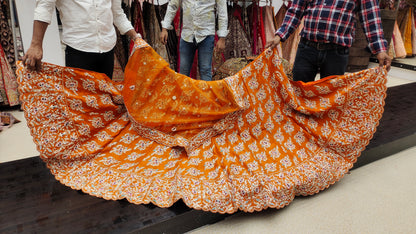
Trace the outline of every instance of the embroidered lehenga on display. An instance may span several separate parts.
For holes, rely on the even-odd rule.
[[[10,19],[10,14],[9,1],[0,1],[0,41],[2,48],[9,63],[12,69],[15,70],[15,60],[16,62],[15,53],[15,47],[14,45],[12,27]]]
[[[330,186],[346,174],[370,140],[382,115],[386,88],[386,73],[384,69],[375,68],[342,76],[326,78],[312,83],[295,82],[288,80],[282,70],[281,63],[276,50],[267,50],[235,75],[222,80],[209,82],[196,80],[174,72],[164,60],[142,39],[138,39],[125,70],[125,81],[118,83],[110,80],[102,74],[44,63],[42,73],[28,72],[19,62],[18,69],[18,79],[25,115],[41,157],[58,180],[68,186],[105,199],[126,199],[133,203],[153,203],[162,207],[168,207],[181,198],[191,208],[220,213],[231,213],[241,210],[248,212],[257,211],[270,207],[279,208],[286,206],[298,195],[312,195]]]
[[[0,66],[0,106],[14,106],[19,104],[19,95],[17,89],[17,85],[16,78],[14,73],[15,67],[15,49],[14,42],[12,36],[12,28],[9,21],[10,21],[8,1],[0,1]]]
[[[2,46],[0,46],[0,106],[3,105],[14,106],[20,104],[19,99],[18,86],[14,72],[7,59],[7,55],[6,54],[3,50]]]

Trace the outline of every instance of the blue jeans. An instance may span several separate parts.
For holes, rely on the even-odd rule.
[[[300,81],[307,82],[314,81],[316,76],[319,71],[321,79],[322,78],[333,75],[342,75],[345,73],[348,62],[349,53],[349,49],[346,47],[339,47],[334,49],[326,50],[319,50],[313,47],[306,45],[301,41],[298,46],[298,47],[293,69],[293,79],[296,81]]]
[[[196,43],[195,38],[192,44],[181,39],[180,42],[180,73],[189,76],[190,74],[196,51],[198,50],[198,64],[200,76],[202,80],[208,81],[212,81],[212,60],[215,38],[212,34],[211,36],[207,36],[204,40],[199,43]]]

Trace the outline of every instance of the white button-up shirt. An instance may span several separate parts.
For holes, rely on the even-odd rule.
[[[55,14],[55,6],[60,13],[60,17],[62,24],[62,39],[63,43],[76,49],[87,52],[96,52],[98,53],[107,52],[114,48],[117,38],[114,25],[118,28],[122,35],[133,28],[121,7],[121,0],[36,0],[36,4],[34,20],[50,23],[53,14]]]
[[[216,13],[218,16],[218,28],[217,35],[220,37],[226,37],[228,33],[228,24],[227,5],[226,0],[171,0],[168,5],[164,19],[161,23],[163,28],[172,29],[172,22],[182,1],[183,17],[183,23],[181,37],[184,40],[188,42],[193,42],[193,38],[198,43],[204,40],[206,36],[215,35],[215,21]]]

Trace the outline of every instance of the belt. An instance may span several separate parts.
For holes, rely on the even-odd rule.
[[[316,42],[308,40],[302,37],[300,41],[304,44],[308,46],[312,47],[318,50],[330,50],[340,48],[344,48],[344,46],[339,45],[332,43]]]

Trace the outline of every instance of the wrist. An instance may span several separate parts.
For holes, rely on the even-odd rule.
[[[30,46],[31,47],[35,47],[42,48],[42,43],[43,45],[42,41],[32,40]]]
[[[139,38],[142,38],[140,33],[134,33],[134,34],[130,36],[130,39],[134,41]]]

